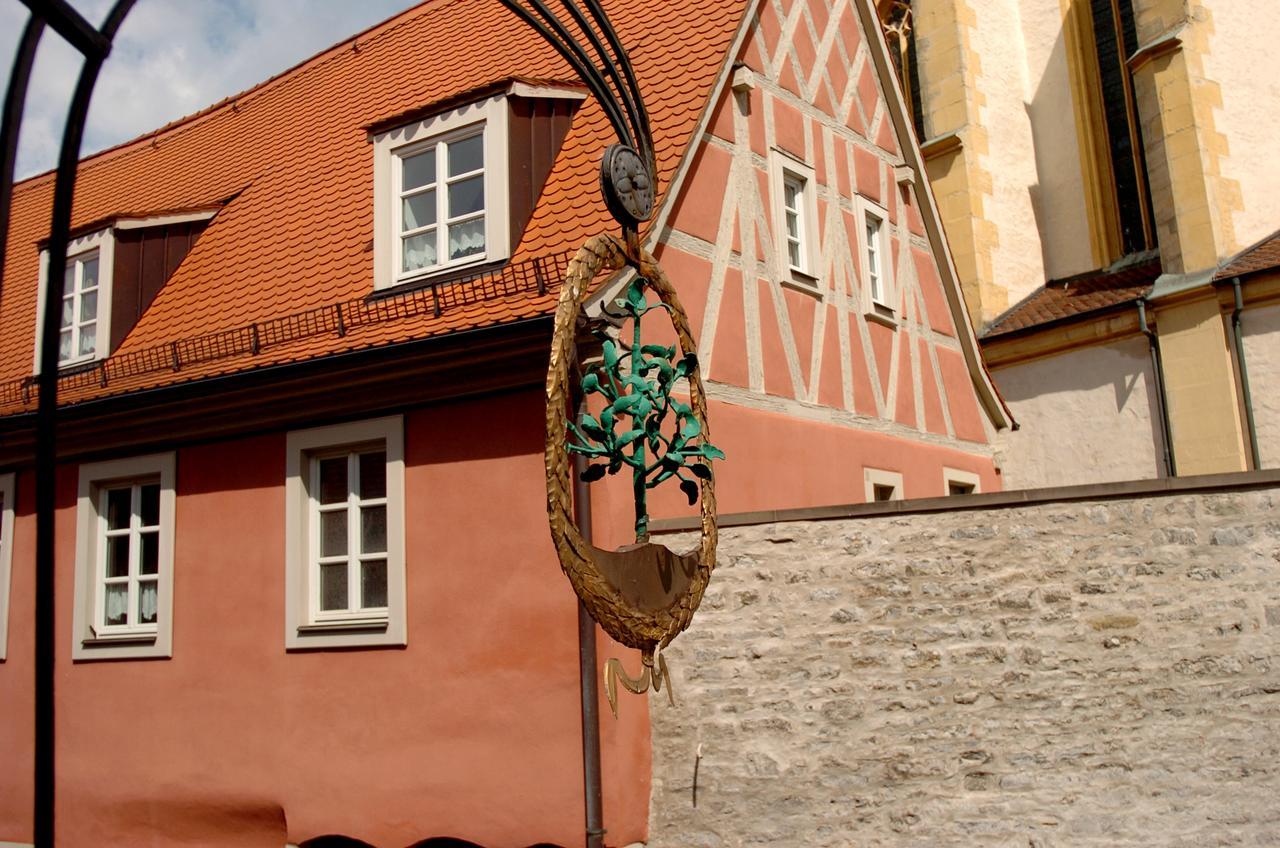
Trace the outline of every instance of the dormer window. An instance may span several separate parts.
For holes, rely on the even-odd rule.
[[[59,300],[53,307],[59,311],[58,368],[82,365],[107,358],[119,345],[166,282],[178,268],[221,206],[212,205],[139,217],[117,218],[94,225],[100,228],[70,239]],[[37,316],[34,373],[39,373],[42,341],[39,317],[44,314],[49,268],[48,250],[41,248]]]
[[[507,106],[505,93],[375,135],[375,272],[378,289],[426,279],[441,272],[505,260],[510,254],[507,202]]]
[[[485,139],[485,127],[480,126],[412,145],[394,154],[398,173],[400,264],[396,278],[402,280],[439,267],[471,263],[487,255]]]
[[[424,284],[489,269],[508,260],[528,220],[572,120],[573,111],[586,95],[578,85],[537,85],[510,78],[367,126],[374,153],[374,289],[382,290],[409,284]],[[458,106],[460,98],[474,98]]]
[[[96,249],[69,259],[66,265],[62,293],[58,362],[60,366],[95,358],[97,353],[97,332],[99,299],[100,261],[99,253]]]
[[[54,308],[60,312],[60,325],[58,341],[58,365],[62,367],[94,361],[107,355],[111,329],[111,311],[115,239],[111,229],[107,228],[72,239],[68,244],[67,261],[62,274],[61,298]],[[39,315],[43,314],[47,288],[49,257],[47,250],[41,250],[40,259]],[[39,371],[41,340],[40,323],[37,319],[35,355],[35,373]]]

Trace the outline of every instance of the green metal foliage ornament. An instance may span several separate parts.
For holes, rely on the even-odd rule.
[[[715,565],[717,538],[715,483],[712,461],[725,456],[710,439],[705,396],[690,325],[673,286],[652,255],[633,241],[602,233],[588,240],[570,262],[559,299],[548,371],[545,456],[549,525],[563,570],[591,616],[617,641],[640,651],[643,667],[639,676],[629,677],[616,657],[605,662],[605,691],[616,714],[617,684],[634,693],[670,686],[670,677],[660,651],[688,626],[699,605]],[[588,461],[580,477],[589,482],[629,469],[635,504],[635,544],[613,551],[598,548],[587,539],[575,521],[572,477],[575,458]],[[637,275],[615,302],[621,324],[631,321],[629,345],[607,334],[600,337],[599,360],[579,372],[578,328],[582,306],[599,274],[632,267]],[[681,555],[648,540],[648,490],[674,478],[691,502],[699,502],[701,532],[697,549]],[[641,336],[641,318],[655,310],[668,314],[678,345],[645,344]],[[588,401],[597,412],[566,413]]]
[[[726,455],[704,438],[703,429],[691,406],[672,397],[672,390],[697,370],[697,356],[692,351],[677,357],[677,347],[641,343],[642,316],[654,309],[670,311],[668,304],[647,302],[645,280],[637,278],[614,303],[632,325],[632,339],[628,350],[600,332],[603,361],[589,370],[580,382],[583,396],[601,395],[605,405],[598,418],[582,411],[576,424],[570,423],[569,451],[586,456],[591,462],[580,478],[590,483],[629,467],[632,475],[636,542],[648,541],[647,491],[674,477],[692,505],[698,501],[699,486],[695,479],[711,480],[710,462]]]

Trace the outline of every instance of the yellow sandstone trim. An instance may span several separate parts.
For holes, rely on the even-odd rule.
[[[967,0],[938,0],[914,5],[914,33],[919,45],[918,56],[925,131],[929,138],[926,167],[937,200],[971,321],[977,329],[1009,307],[1007,290],[994,277],[993,254],[999,242],[998,225],[987,217],[986,200],[993,192],[993,180],[988,168],[989,140],[986,128],[978,120],[986,101],[980,89],[981,62],[969,36],[977,25],[977,16]]]
[[[1063,28],[1067,57],[1068,75],[1073,107],[1092,257],[1096,267],[1104,267],[1120,257],[1123,252],[1114,175],[1101,92],[1100,71],[1094,49],[1095,38],[1092,17],[1087,0],[1060,0],[1063,18]]]
[[[1209,53],[1213,26],[1212,14],[1201,0],[1142,0],[1133,4],[1140,48],[1130,62],[1146,148],[1156,232],[1166,273],[1187,273],[1208,269],[1238,248],[1234,228],[1234,214],[1244,208],[1239,183],[1221,176],[1221,160],[1230,154],[1226,137],[1216,131],[1215,114],[1222,104],[1220,86],[1205,77],[1203,57]]]
[[[1235,368],[1217,292],[1209,290],[1205,297],[1172,305],[1160,305],[1156,312],[1174,449],[1180,475],[1217,473],[1247,470],[1245,443],[1237,397]]]

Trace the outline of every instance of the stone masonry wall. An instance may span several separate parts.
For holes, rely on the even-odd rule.
[[[651,695],[654,765],[649,848],[718,848],[722,846],[1157,846],[1280,845],[1280,488],[773,524],[723,530],[718,571],[692,627],[667,650],[678,706]],[[662,540],[684,550],[694,538],[683,534]],[[692,805],[693,772],[699,747],[697,806]]]

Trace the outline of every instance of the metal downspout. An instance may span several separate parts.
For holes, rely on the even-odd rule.
[[[603,848],[604,841],[601,764],[597,670],[596,624],[580,600],[578,608],[579,670],[580,678],[586,838],[586,848]],[[586,456],[576,453],[573,466],[574,484],[574,519],[584,540],[588,543],[592,543],[592,520],[589,487],[580,477],[587,465]]]
[[[1176,463],[1173,448],[1164,380],[1161,353],[1157,335],[1148,325],[1145,298],[1139,298],[1137,304],[1141,332],[1148,338],[1153,367],[1156,393],[1158,402],[1163,440],[1163,453],[1166,472],[1169,477],[1177,476]]]
[[[1258,470],[1262,468],[1247,368],[1242,338],[1240,317],[1244,307],[1240,279],[1237,275],[1232,280],[1234,300],[1234,308],[1231,316],[1233,341],[1240,379],[1243,404],[1246,418],[1247,434],[1252,462],[1252,470]]]

